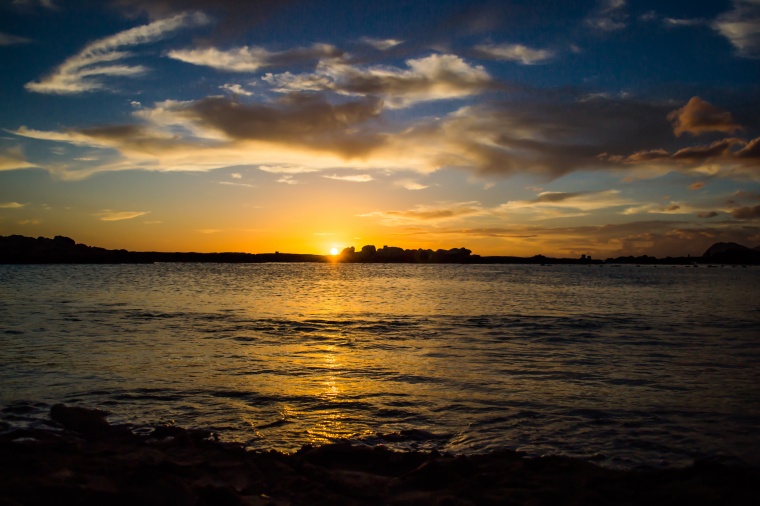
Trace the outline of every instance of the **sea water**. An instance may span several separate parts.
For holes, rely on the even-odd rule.
[[[563,454],[621,467],[686,465],[698,458],[738,459],[760,465],[760,268],[566,265],[271,264],[158,264],[151,265],[0,265],[0,429],[43,424],[50,406],[57,402],[108,409],[111,422],[132,424],[136,428],[161,423],[212,429],[223,439],[243,442],[253,449],[297,450],[301,445],[347,440],[354,443],[468,454],[515,448],[530,455]]]

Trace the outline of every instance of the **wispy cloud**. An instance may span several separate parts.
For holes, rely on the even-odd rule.
[[[32,40],[28,38],[12,35],[4,32],[0,32],[0,46],[6,46],[11,45],[24,44],[32,42]]]
[[[588,25],[595,29],[608,32],[620,30],[627,26],[627,14],[624,10],[626,4],[626,0],[599,0],[597,7],[586,20]]]
[[[73,94],[104,89],[105,85],[102,78],[107,77],[139,76],[148,70],[145,66],[119,63],[133,54],[119,49],[153,42],[165,38],[171,33],[184,28],[206,24],[210,21],[203,13],[185,13],[120,32],[114,35],[97,40],[84,47],[80,52],[64,61],[49,75],[37,81],[31,81],[24,86],[27,90],[40,93],[57,94]]]
[[[204,66],[231,72],[254,72],[263,67],[295,64],[306,61],[341,57],[344,52],[329,44],[318,44],[307,47],[301,47],[277,52],[273,52],[261,47],[251,47],[245,46],[233,49],[223,50],[216,48],[204,48],[184,50],[172,50],[167,53],[167,57],[195,65]]]
[[[239,84],[234,84],[226,83],[218,87],[221,89],[229,91],[235,95],[252,96],[253,92],[249,91],[244,88]]]
[[[271,173],[280,174],[299,174],[315,172],[319,170],[313,167],[302,166],[284,165],[262,165],[257,168],[263,171]]]
[[[416,191],[425,189],[431,187],[428,185],[424,185],[416,181],[408,179],[403,180],[395,181],[395,185],[411,191]]]
[[[16,202],[7,202],[3,203],[0,203],[0,209],[15,209],[24,207],[28,204],[24,204]]]
[[[756,0],[732,0],[733,9],[719,16],[712,24],[713,29],[725,37],[735,48],[739,56],[750,58],[760,58],[760,3]]]
[[[278,183],[293,185],[300,184],[300,181],[296,180],[292,175],[288,174],[284,174],[278,179],[277,180]]]
[[[469,217],[482,214],[487,212],[480,202],[474,201],[460,202],[443,203],[432,205],[417,205],[410,209],[404,210],[398,210],[376,211],[360,215],[363,217],[372,217],[382,219],[386,224],[440,222],[454,220],[464,217]]]
[[[513,61],[521,63],[525,65],[531,65],[541,63],[550,59],[554,56],[554,52],[546,49],[534,49],[521,44],[485,44],[476,46],[475,45],[474,50],[484,57],[498,60]]]
[[[34,167],[37,165],[31,163],[26,160],[20,146],[13,147],[0,150],[0,171],[11,170]]]
[[[91,215],[102,221],[118,221],[131,219],[148,214],[148,212],[138,211],[117,211],[106,209]]]
[[[399,45],[403,43],[403,41],[395,39],[380,39],[368,37],[363,37],[360,41],[373,47],[378,50],[383,51],[390,49]]]
[[[331,175],[325,175],[322,177],[329,179],[344,181],[353,182],[369,182],[374,180],[374,178],[368,174],[344,175],[333,174]]]

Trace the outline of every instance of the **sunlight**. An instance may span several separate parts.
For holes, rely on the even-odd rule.
[[[336,248],[334,247],[330,249],[330,254],[334,256],[338,254],[339,252],[340,251]]]

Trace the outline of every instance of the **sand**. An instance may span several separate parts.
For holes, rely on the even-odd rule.
[[[149,434],[134,434],[128,426],[109,425],[103,412],[57,405],[51,411],[51,417],[61,429],[15,429],[0,435],[0,505],[30,504],[127,505],[308,505],[437,504],[444,505],[495,504],[513,505],[673,504],[755,505],[760,498],[760,468],[701,461],[685,469],[613,471],[582,460],[560,457],[530,458],[510,450],[470,457],[426,452],[398,452],[383,448],[334,444],[317,447],[306,446],[294,454],[248,451],[240,444],[216,441],[209,432],[168,426],[155,427]]]

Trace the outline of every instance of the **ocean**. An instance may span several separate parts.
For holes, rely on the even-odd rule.
[[[0,431],[20,426],[46,426],[49,407],[60,402],[109,410],[111,422],[132,424],[136,432],[160,423],[212,429],[222,439],[243,442],[252,449],[294,451],[303,445],[347,440],[357,444],[469,454],[512,448],[533,455],[562,454],[621,468],[682,466],[703,458],[760,463],[760,268],[686,266],[334,264],[299,263],[227,264],[158,263],[147,265],[0,265]]]

